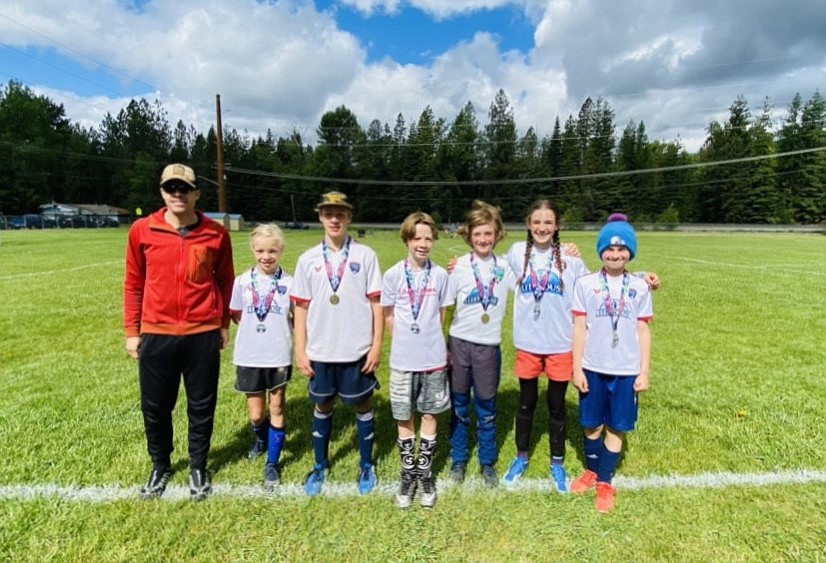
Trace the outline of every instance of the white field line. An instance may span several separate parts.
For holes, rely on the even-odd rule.
[[[797,470],[766,473],[739,473],[725,472],[683,476],[679,475],[644,477],[640,478],[617,476],[613,483],[618,489],[631,490],[679,488],[706,489],[716,489],[735,486],[765,486],[793,484],[826,483],[826,470]],[[137,499],[138,485],[130,486],[113,485],[99,486],[86,486],[34,485],[0,485],[0,500],[31,500],[53,498],[76,502],[99,503]],[[479,492],[485,491],[491,494],[546,493],[551,491],[550,479],[524,479],[510,487],[501,486],[495,490],[488,489],[480,478],[473,476],[461,485],[456,485],[445,479],[438,482],[439,493],[450,493],[452,489]],[[296,484],[281,485],[272,492],[265,491],[261,486],[224,484],[219,482],[214,484],[213,496],[217,498],[239,499],[252,498],[306,498],[302,485]],[[321,493],[323,497],[354,497],[359,495],[355,484],[326,483]],[[173,485],[168,487],[163,497],[167,501],[189,500],[188,486]],[[372,495],[392,497],[398,488],[398,482],[385,482],[378,485]]]
[[[125,264],[123,260],[118,260],[116,261],[112,261],[79,265],[74,267],[47,271],[27,272],[28,273],[15,274],[0,276],[0,281],[43,276],[82,270],[84,269],[105,266],[109,266],[117,264],[121,265]]]

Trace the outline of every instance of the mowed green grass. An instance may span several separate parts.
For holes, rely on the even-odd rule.
[[[399,511],[388,494],[310,498],[300,496],[215,496],[204,503],[125,500],[86,503],[53,496],[22,498],[29,486],[123,487],[137,489],[148,473],[135,363],[124,354],[121,296],[126,230],[2,232],[0,263],[0,490],[13,491],[0,501],[0,559],[20,561],[63,560],[329,561],[732,560],[826,560],[826,483],[822,481],[753,487],[746,476],[806,470],[826,472],[824,437],[826,342],[823,287],[826,282],[826,237],[820,235],[639,233],[640,247],[633,269],[657,271],[664,283],[656,295],[651,390],[641,397],[640,422],[630,438],[617,476],[645,480],[660,476],[744,475],[743,484],[724,487],[620,488],[617,509],[610,516],[595,513],[592,497],[563,496],[536,488],[516,492],[442,487],[436,509]],[[225,353],[210,468],[216,485],[258,486],[262,465],[244,460],[250,437],[244,400],[235,390],[230,349]],[[311,410],[302,376],[297,373],[288,391],[288,440],[283,460],[283,481],[298,486],[312,465]],[[519,390],[512,373],[513,354],[508,316],[504,339],[499,428],[501,474],[514,454],[513,419]],[[389,412],[386,357],[378,377],[385,383],[376,398],[377,428],[376,454],[380,483],[398,480],[395,427]],[[358,460],[352,410],[336,407],[330,484],[354,484]],[[544,396],[536,413],[532,460],[526,478],[546,479],[549,462]],[[569,434],[566,465],[572,476],[582,470],[582,456],[576,393],[568,389]],[[374,232],[363,239],[379,253],[383,270],[404,256],[405,249],[394,232]],[[185,485],[187,472],[185,403],[182,392],[176,414],[175,485]],[[289,232],[283,265],[292,270],[300,252],[321,239],[321,231]],[[588,266],[596,268],[595,233],[563,232],[563,240],[578,243]],[[460,239],[443,238],[435,244],[434,259],[440,263],[467,250]],[[232,233],[237,273],[252,264],[246,233]],[[448,471],[447,416],[441,417],[436,468],[443,478]],[[500,244],[500,253],[524,234],[516,231]]]

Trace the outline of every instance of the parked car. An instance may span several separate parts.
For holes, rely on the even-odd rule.
[[[26,215],[11,217],[8,221],[9,228],[14,229],[33,229],[54,228],[58,225],[54,218],[36,214],[24,214]]]
[[[302,222],[296,221],[289,221],[284,223],[284,229],[300,230],[304,230],[309,229],[309,225]]]

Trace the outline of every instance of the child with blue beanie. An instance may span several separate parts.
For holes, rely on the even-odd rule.
[[[653,307],[649,285],[643,280],[629,273],[625,267],[637,254],[637,234],[624,215],[614,214],[598,233],[596,248],[603,267],[598,272],[580,277],[576,282],[573,299],[574,330],[573,337],[573,383],[580,393],[580,418],[583,429],[586,472],[571,483],[571,492],[581,494],[594,487],[596,491],[596,509],[606,514],[614,508],[616,491],[611,482],[620,458],[625,434],[634,429],[638,414],[637,394],[649,388],[651,337],[648,324],[653,318]]]

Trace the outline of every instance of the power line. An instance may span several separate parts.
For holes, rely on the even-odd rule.
[[[253,170],[227,166],[224,170],[236,173],[295,180],[348,185],[405,186],[451,186],[522,185],[540,183],[550,183],[579,180],[637,175],[669,172],[757,161],[826,151],[826,147],[815,147],[806,149],[746,157],[663,167],[622,171],[613,171],[550,177],[485,180],[441,181],[443,180],[422,181],[357,179],[310,176]]]

